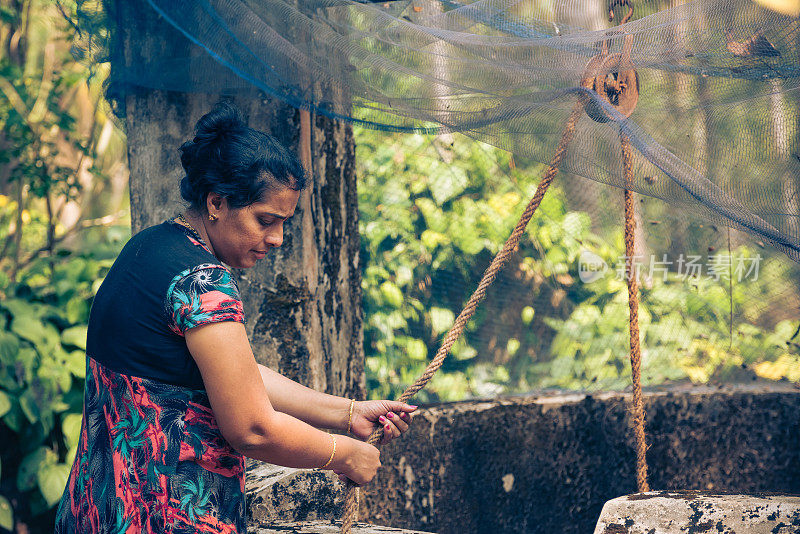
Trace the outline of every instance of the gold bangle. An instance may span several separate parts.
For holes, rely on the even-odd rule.
[[[355,399],[352,399],[350,404],[347,428],[347,432],[350,433],[351,429],[352,417],[355,403]]]
[[[332,461],[334,457],[336,449],[336,440],[334,435],[330,434],[331,437],[333,442],[333,448],[330,456],[328,460],[320,469],[325,469]]]

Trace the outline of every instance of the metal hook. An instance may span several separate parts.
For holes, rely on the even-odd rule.
[[[614,8],[618,6],[622,7],[627,6],[629,9],[627,14],[622,18],[621,24],[625,24],[629,21],[633,14],[633,0],[609,0],[609,21],[614,21]]]

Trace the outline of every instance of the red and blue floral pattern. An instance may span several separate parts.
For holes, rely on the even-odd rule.
[[[205,392],[117,373],[88,357],[83,420],[76,458],[57,513],[55,533],[168,533],[245,533],[244,458],[227,443],[220,432]]]
[[[220,432],[205,391],[114,371],[88,355],[82,428],[75,460],[57,512],[55,534],[94,533],[188,533],[245,534],[245,484],[245,458],[229,445]],[[166,326],[176,335],[183,336],[188,329],[214,322],[227,321],[245,322],[237,285],[226,267],[216,263],[200,263],[181,272],[172,279],[164,299],[164,309],[154,311],[150,320]],[[187,233],[190,243],[212,254],[203,242]]]
[[[242,304],[237,286],[228,269],[222,265],[209,263],[200,265],[186,270],[175,276],[167,292],[167,304],[170,329],[182,337],[187,329],[214,322],[229,321],[245,322]]]

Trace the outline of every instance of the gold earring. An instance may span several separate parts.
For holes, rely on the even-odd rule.
[[[217,216],[214,214],[209,214],[208,218],[209,218],[210,221],[215,221],[217,220]]]

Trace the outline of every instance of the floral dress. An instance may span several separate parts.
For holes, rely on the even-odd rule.
[[[96,295],[91,311],[87,341],[87,369],[81,434],[74,463],[57,512],[55,533],[137,533],[141,532],[202,533],[245,533],[244,458],[222,438],[196,365],[186,347],[184,334],[187,329],[219,321],[245,321],[238,288],[228,268],[216,259],[198,236],[174,219],[140,232],[127,243]]]

